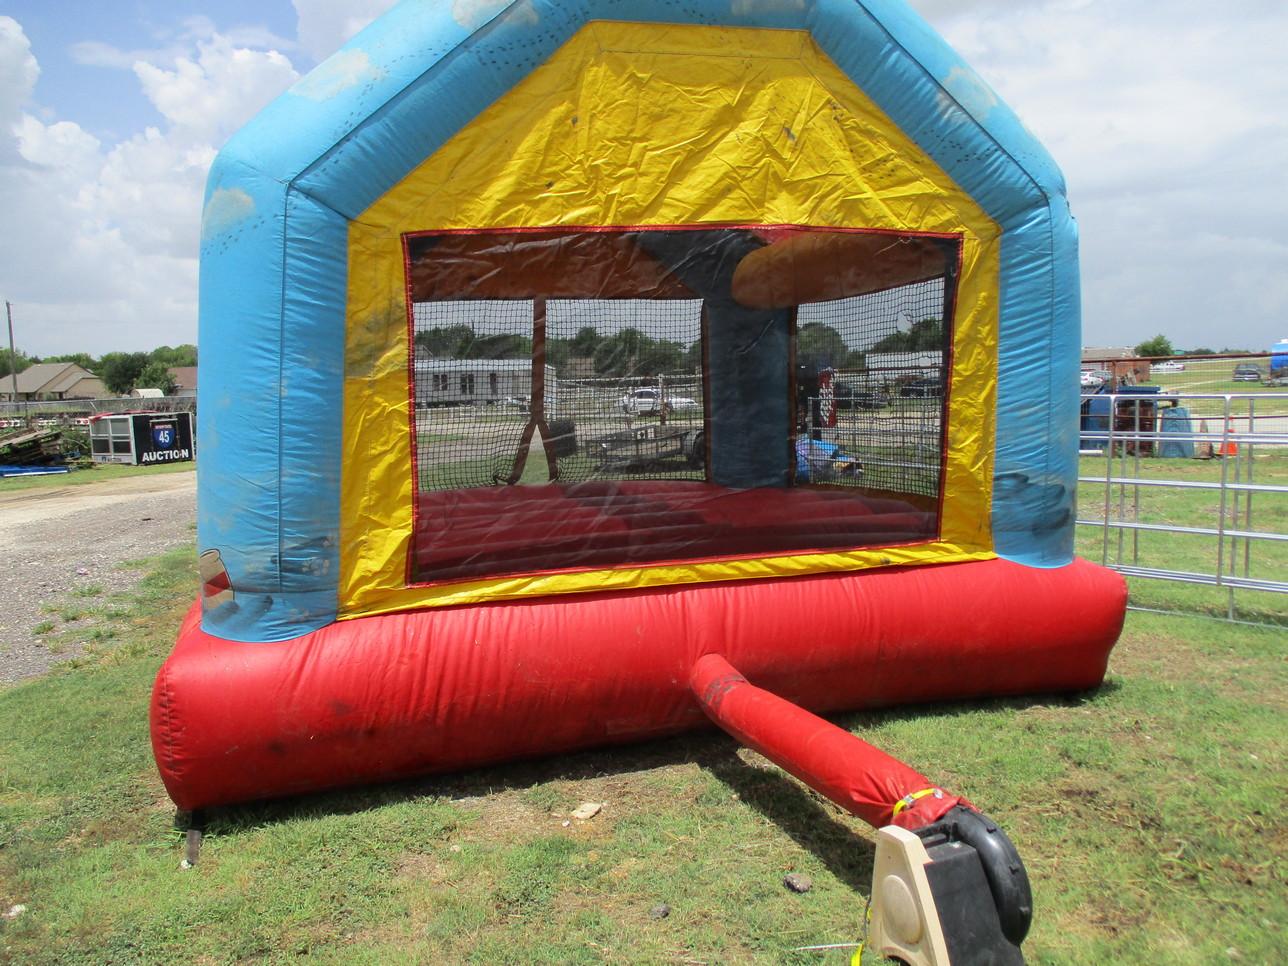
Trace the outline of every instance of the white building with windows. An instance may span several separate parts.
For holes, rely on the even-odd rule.
[[[430,406],[473,404],[495,404],[511,400],[530,401],[532,386],[532,362],[528,359],[417,359],[414,364],[416,405],[422,408]],[[555,371],[548,364],[545,368],[546,396],[552,396],[555,389]]]

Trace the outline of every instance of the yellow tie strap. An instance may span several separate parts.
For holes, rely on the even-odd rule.
[[[937,798],[942,798],[944,794],[943,790],[936,787],[930,787],[908,794],[895,803],[893,807],[892,817],[896,817],[904,810],[912,805],[918,800],[927,796],[933,795]]]

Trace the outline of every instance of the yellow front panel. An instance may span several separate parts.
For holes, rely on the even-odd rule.
[[[981,209],[834,66],[803,32],[606,22],[583,27],[557,54],[430,157],[351,225],[342,490],[340,617],[522,596],[976,559],[993,557],[988,525],[994,429],[1000,231]],[[406,586],[407,555],[411,546],[413,483],[409,427],[407,308],[401,235],[410,231],[575,226],[667,226],[699,223],[789,225],[955,233],[962,235],[962,267],[957,290],[941,541],[912,547],[489,579],[429,587]]]

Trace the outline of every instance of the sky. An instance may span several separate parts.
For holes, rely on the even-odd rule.
[[[1132,345],[1162,332],[1178,347],[1266,347],[1288,333],[1288,82],[1283,43],[1288,34],[1288,4],[1280,0],[1167,0],[911,0],[913,6],[959,51],[1040,138],[1064,171],[1081,235],[1085,346]],[[13,301],[17,347],[31,354],[144,350],[196,340],[199,223],[205,174],[219,146],[257,111],[390,5],[391,0],[0,0],[0,299]]]

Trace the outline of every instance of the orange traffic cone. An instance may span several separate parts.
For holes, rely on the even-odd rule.
[[[1218,454],[1223,457],[1238,455],[1238,447],[1236,442],[1231,438],[1235,432],[1232,417],[1228,417],[1226,427],[1226,435],[1219,447]]]

